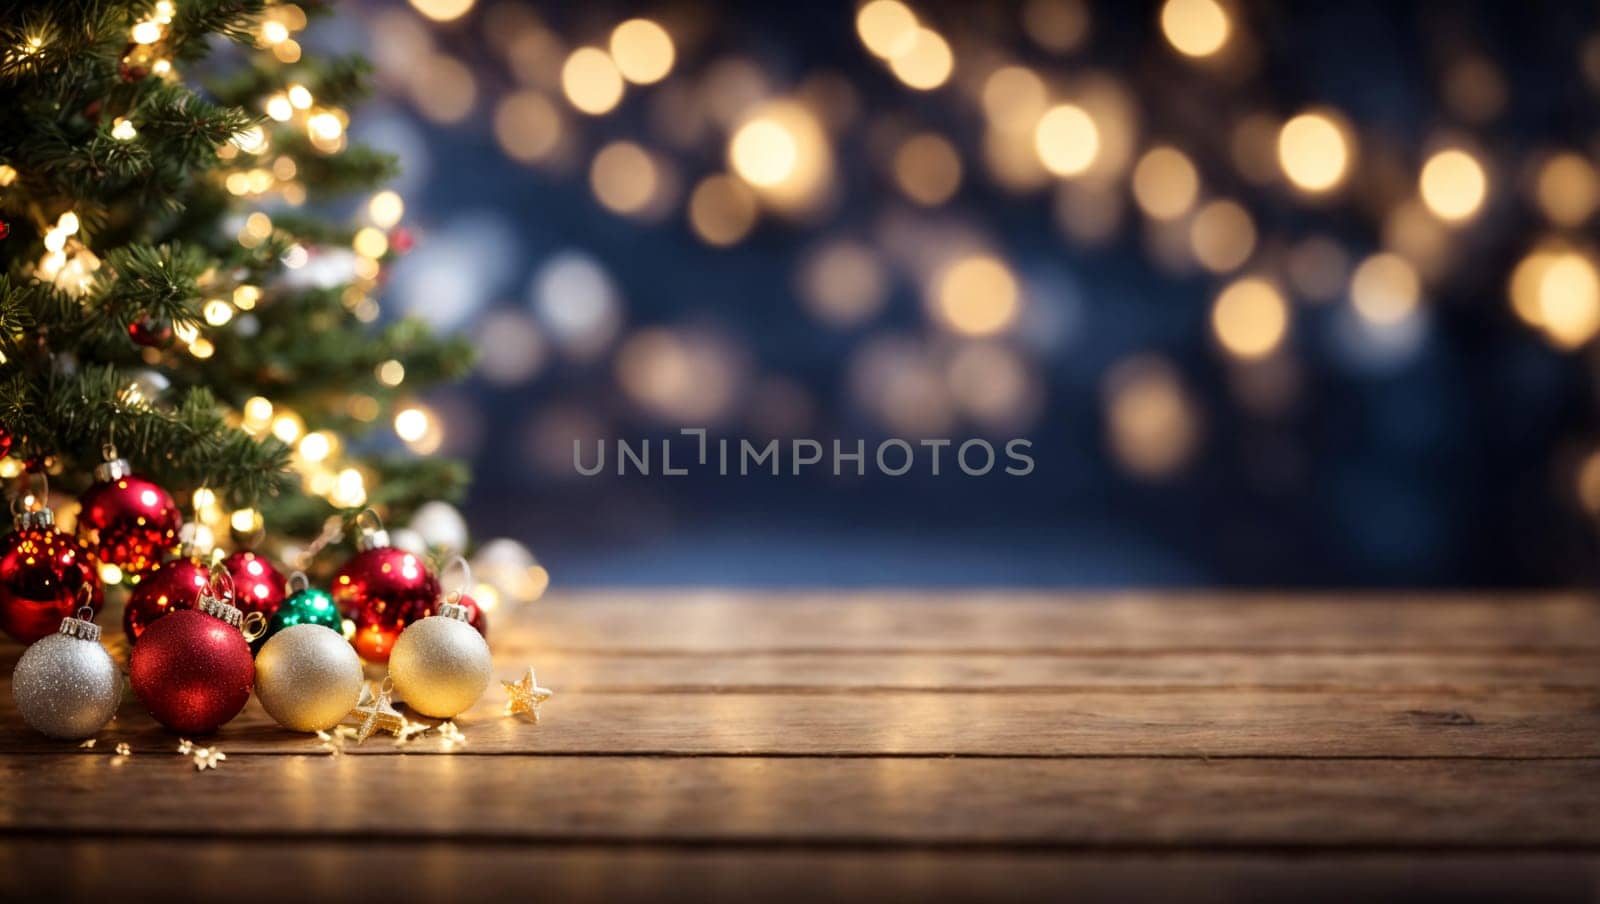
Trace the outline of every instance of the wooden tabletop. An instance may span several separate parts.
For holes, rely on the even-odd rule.
[[[1166,896],[1217,900],[1290,893],[1303,900],[1382,892],[1588,900],[1600,890],[1600,601],[1579,595],[1347,595],[953,592],[648,592],[557,594],[491,626],[499,677],[512,680],[529,664],[554,692],[539,724],[504,716],[499,684],[458,724],[466,741],[452,746],[434,732],[401,744],[383,734],[337,753],[274,726],[256,703],[210,739],[228,758],[201,772],[131,699],[92,748],[43,739],[19,721],[8,685],[18,648],[0,647],[0,886],[23,897],[89,898],[181,892],[236,900],[355,899],[780,899],[886,896],[925,900]]]

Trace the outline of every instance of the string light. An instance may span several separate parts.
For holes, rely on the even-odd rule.
[[[954,58],[949,46],[942,36],[930,29],[924,27],[916,29],[910,47],[889,57],[890,70],[907,86],[920,91],[932,90],[942,85],[949,79],[954,67]]]
[[[859,37],[870,52],[886,60],[901,56],[909,51],[917,39],[918,23],[916,17],[906,5],[896,0],[872,0],[857,10],[856,27]]]

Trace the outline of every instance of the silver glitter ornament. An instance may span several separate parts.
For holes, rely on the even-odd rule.
[[[471,707],[482,695],[491,678],[492,665],[489,648],[482,635],[467,622],[468,610],[455,602],[445,602],[438,613],[408,625],[394,646],[389,659],[389,674],[397,695],[414,711],[432,718],[451,718]]]
[[[269,639],[255,659],[255,692],[267,713],[282,726],[294,731],[309,732],[331,729],[344,719],[358,703],[363,682],[363,670],[356,652],[340,633],[322,625],[298,624],[281,630]]]
[[[28,725],[48,736],[63,739],[81,739],[91,736],[103,728],[115,714],[122,696],[122,676],[112,659],[99,642],[100,628],[89,619],[93,611],[84,606],[78,616],[64,619],[57,633],[41,639],[27,648],[16,665],[13,675],[13,694],[18,710]]]

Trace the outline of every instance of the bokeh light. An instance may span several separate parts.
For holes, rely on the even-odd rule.
[[[1580,253],[1567,252],[1553,255],[1546,263],[1538,279],[1538,307],[1541,324],[1553,343],[1562,348],[1574,349],[1589,342],[1600,329],[1600,277],[1592,259]]]
[[[857,33],[868,50],[877,56],[887,60],[908,53],[917,39],[918,24],[915,14],[904,4],[895,0],[871,0],[858,10],[856,18]]]
[[[1423,166],[1419,179],[1420,196],[1430,211],[1445,221],[1457,222],[1471,218],[1482,206],[1488,189],[1487,178],[1481,165],[1470,153],[1458,148],[1449,148],[1432,155]]]
[[[1351,278],[1350,293],[1351,301],[1357,312],[1369,323],[1380,326],[1392,325],[1410,316],[1417,309],[1421,294],[1421,283],[1416,271],[1406,259],[1396,254],[1384,252],[1370,256],[1357,267]]]
[[[1289,326],[1289,308],[1281,293],[1270,281],[1259,277],[1247,277],[1231,283],[1217,297],[1212,309],[1211,322],[1214,335],[1225,350],[1242,359],[1260,359],[1272,354],[1283,342]]]
[[[889,277],[885,267],[869,245],[856,241],[840,239],[829,242],[811,251],[802,262],[797,279],[799,293],[809,310],[822,322],[838,327],[850,327],[865,322],[881,310],[886,299]]]
[[[591,115],[599,115],[611,111],[620,101],[624,91],[623,77],[609,54],[595,47],[582,47],[573,51],[562,67],[561,84],[568,101],[581,112]]]
[[[1351,152],[1347,130],[1333,114],[1322,112],[1308,112],[1295,116],[1284,124],[1278,134],[1278,156],[1283,172],[1296,187],[1309,192],[1318,193],[1330,191],[1343,181],[1350,163]]]
[[[910,199],[927,207],[944,203],[957,191],[961,182],[961,161],[954,146],[943,137],[933,133],[923,133],[910,137],[897,150],[893,163],[894,178],[901,191]]]
[[[1187,156],[1175,148],[1163,145],[1152,148],[1142,156],[1134,169],[1132,187],[1134,197],[1142,210],[1149,216],[1158,220],[1174,220],[1188,213],[1198,197],[1200,185],[1198,172]]]
[[[636,214],[646,209],[656,194],[660,181],[653,158],[643,148],[631,142],[619,141],[607,145],[596,154],[590,169],[590,182],[597,199],[610,210],[624,214]]]
[[[670,74],[675,58],[675,49],[670,35],[658,24],[648,19],[636,18],[622,22],[612,32],[609,45],[612,58],[619,72],[627,81],[642,85],[656,83]]]
[[[537,91],[525,90],[506,95],[496,106],[493,122],[493,129],[497,142],[509,157],[520,162],[531,163],[546,159],[558,146],[562,133],[560,113],[547,97]]]
[[[1566,227],[1578,227],[1589,219],[1600,204],[1600,177],[1589,160],[1578,153],[1565,152],[1551,156],[1539,169],[1536,186],[1536,197],[1542,212],[1555,224]]]
[[[1048,171],[1058,176],[1067,177],[1083,174],[1093,163],[1100,149],[1100,137],[1094,121],[1083,108],[1073,104],[1063,104],[1051,108],[1040,119],[1034,131],[1034,146],[1040,160]]]
[[[425,17],[438,22],[448,22],[459,18],[467,13],[473,7],[475,0],[410,0],[410,5]]]
[[[722,247],[735,244],[745,237],[754,226],[758,216],[758,205],[754,194],[739,180],[725,174],[714,174],[702,180],[691,193],[688,208],[689,221],[696,234],[710,245]]]
[[[916,90],[926,91],[938,88],[948,80],[954,68],[954,57],[948,44],[939,33],[924,27],[919,27],[915,32],[910,46],[902,52],[893,55],[888,58],[891,70],[906,85]]]
[[[1021,305],[1019,287],[1009,268],[997,258],[983,253],[960,258],[944,269],[938,276],[934,296],[934,308],[941,322],[958,333],[977,336],[994,334],[1011,326],[1017,318]]]
[[[1199,58],[1214,55],[1227,42],[1231,28],[1226,12],[1216,0],[1168,0],[1162,7],[1160,18],[1163,34],[1172,46],[1186,56]]]
[[[1255,225],[1248,211],[1236,201],[1220,199],[1206,203],[1195,216],[1190,226],[1190,246],[1196,260],[1206,269],[1215,273],[1226,273],[1238,269],[1248,261],[1255,249],[1257,238]]]
[[[1195,404],[1183,387],[1175,369],[1164,359],[1154,356],[1136,356],[1119,362],[1107,372],[1102,393],[1106,422],[1106,435],[1114,458],[1121,467],[1140,478],[1157,479],[1169,476],[1180,470],[1192,457],[1200,440],[1201,424]]]

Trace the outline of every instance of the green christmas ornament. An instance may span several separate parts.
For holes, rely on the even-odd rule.
[[[309,586],[305,574],[297,571],[290,578],[287,585],[292,594],[286,598],[269,620],[265,634],[255,642],[257,651],[276,634],[292,625],[311,624],[324,626],[342,634],[342,618],[332,598],[327,592]]]

